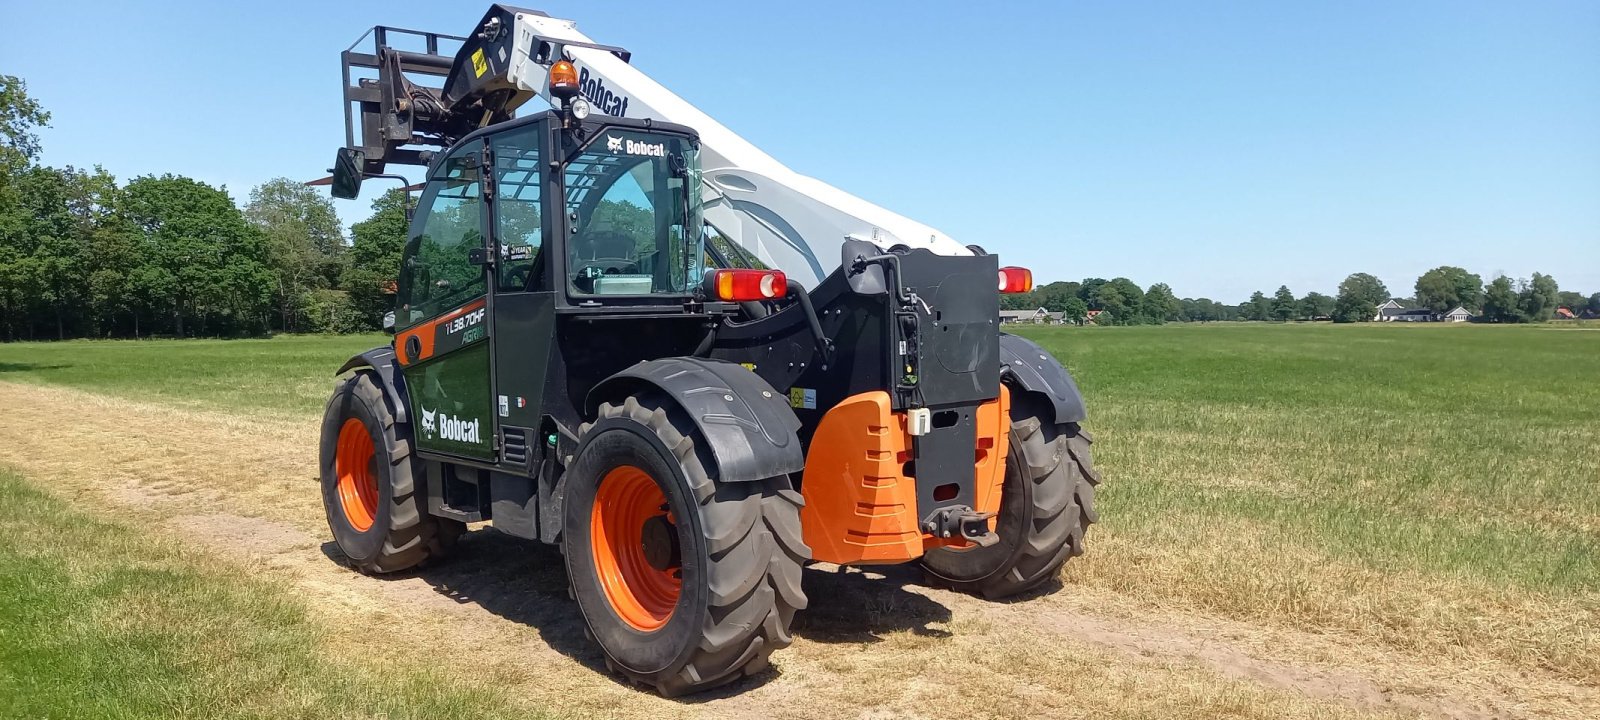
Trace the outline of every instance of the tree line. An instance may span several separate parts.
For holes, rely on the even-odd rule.
[[[34,129],[48,124],[49,113],[28,96],[22,79],[0,74],[0,340],[87,337],[238,336],[285,332],[351,332],[377,329],[393,302],[392,290],[406,239],[408,194],[395,188],[374,201],[372,215],[345,234],[328,198],[290,179],[277,178],[252,189],[242,209],[225,190],[180,175],[141,176],[122,183],[102,168],[47,167],[39,164],[40,145]],[[1096,324],[1142,324],[1189,321],[1332,319],[1343,323],[1370,320],[1391,295],[1378,278],[1359,272],[1344,279],[1334,297],[1313,292],[1298,297],[1285,286],[1270,295],[1257,291],[1244,303],[1228,304],[1205,298],[1178,298],[1165,282],[1143,288],[1124,277],[1052,283],[1025,294],[1002,296],[1004,309],[1046,308],[1076,322],[1097,310]],[[1557,306],[1600,313],[1600,292],[1590,296],[1560,290],[1553,278],[1536,272],[1529,281],[1494,278],[1488,283],[1458,267],[1439,267],[1419,277],[1409,304],[1442,313],[1459,305],[1492,322],[1526,322],[1547,320]]]
[[[1527,281],[1498,276],[1485,284],[1479,276],[1457,267],[1441,265],[1418,277],[1411,297],[1397,298],[1374,274],[1354,273],[1341,282],[1334,296],[1312,291],[1300,297],[1283,285],[1270,295],[1258,290],[1242,303],[1229,304],[1206,298],[1176,298],[1167,283],[1157,283],[1144,290],[1127,278],[1051,282],[1028,293],[1001,296],[1002,310],[1029,310],[1039,308],[1062,314],[1067,322],[1083,323],[1093,311],[1096,325],[1134,325],[1172,322],[1329,320],[1342,323],[1371,321],[1378,315],[1378,308],[1393,299],[1405,308],[1426,309],[1440,316],[1462,306],[1480,321],[1503,323],[1541,322],[1552,318],[1558,308],[1567,308],[1575,315],[1600,315],[1600,292],[1589,295],[1561,290],[1553,277],[1537,272]]]
[[[392,303],[390,291],[406,235],[406,193],[396,190],[377,199],[370,219],[355,225],[348,239],[328,198],[300,183],[280,177],[254,188],[241,209],[225,189],[177,175],[141,176],[122,183],[102,168],[49,167],[38,164],[40,149],[36,128],[47,125],[51,115],[28,96],[22,79],[0,75],[0,337],[6,340],[74,337],[235,336],[285,332],[346,332],[376,329]]]

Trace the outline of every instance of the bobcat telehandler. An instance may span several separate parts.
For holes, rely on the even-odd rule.
[[[668,695],[699,691],[763,669],[773,650],[789,645],[793,613],[806,607],[801,568],[811,562],[857,565],[919,563],[933,583],[998,599],[1039,586],[1082,549],[1096,488],[1081,396],[1065,369],[1035,343],[999,331],[999,294],[1029,291],[1032,275],[986,252],[788,169],[634,68],[625,49],[593,43],[566,20],[496,4],[466,38],[379,27],[342,55],[347,136],[330,179],[335,196],[349,198],[392,163],[427,167],[397,280],[392,344],[354,356],[342,368],[322,426],[320,485],[338,548],[363,572],[399,572],[441,556],[470,522],[561,547],[575,604],[614,671]],[[518,117],[515,110],[537,97],[550,108]]]

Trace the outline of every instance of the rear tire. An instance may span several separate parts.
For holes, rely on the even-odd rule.
[[[355,568],[366,573],[387,573],[409,569],[443,556],[466,527],[461,523],[428,515],[424,489],[418,481],[421,474],[412,456],[408,428],[399,423],[371,373],[358,372],[338,385],[325,410],[321,442],[321,485],[327,519],[337,545]]]
[[[706,472],[715,462],[694,424],[663,398],[646,395],[601,405],[596,422],[580,429],[584,445],[567,474],[563,547],[572,593],[611,670],[669,696],[704,690],[765,669],[771,652],[791,644],[789,629],[794,613],[808,604],[801,586],[801,567],[811,554],[802,539],[799,512],[803,501],[785,475],[755,482],[719,483]]]
[[[1084,536],[1088,526],[1097,520],[1094,502],[1099,475],[1094,471],[1090,449],[1092,438],[1075,423],[1054,424],[1045,421],[1053,409],[1020,391],[1013,393],[1012,421],[1001,509],[995,530],[1001,541],[991,547],[941,548],[927,552],[921,561],[930,583],[995,600],[1034,589],[1055,576],[1067,559],[1084,553]]]

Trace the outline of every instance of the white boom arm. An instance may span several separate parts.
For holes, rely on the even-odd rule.
[[[578,71],[582,92],[597,113],[660,120],[692,127],[700,134],[706,221],[758,259],[811,287],[840,264],[839,246],[848,238],[869,240],[885,248],[900,244],[945,255],[971,255],[971,251],[942,232],[871,203],[815,179],[798,174],[626,62],[605,50],[569,46],[565,51]],[[546,78],[547,69],[532,60],[536,36],[593,44],[572,21],[519,12],[508,80],[549,100]]]

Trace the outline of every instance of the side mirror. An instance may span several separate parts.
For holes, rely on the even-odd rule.
[[[342,147],[338,150],[333,170],[331,193],[333,197],[343,199],[353,199],[357,198],[364,175],[365,156],[364,151],[346,147]]]

